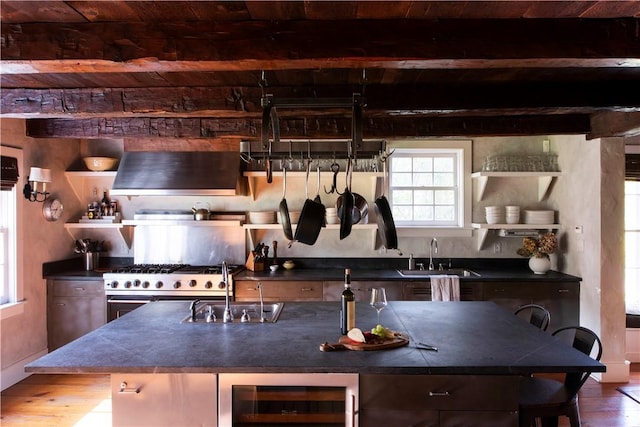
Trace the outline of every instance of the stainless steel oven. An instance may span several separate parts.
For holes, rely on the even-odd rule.
[[[233,274],[241,271],[244,267],[235,265],[227,266],[227,274],[225,275],[223,265],[217,266],[203,266],[160,264],[135,264],[130,266],[122,267],[103,274],[105,292],[107,299],[107,308],[108,322],[116,319],[147,303],[162,300],[193,300],[197,299],[218,300],[225,300],[228,291],[230,299],[234,299],[233,290]]]

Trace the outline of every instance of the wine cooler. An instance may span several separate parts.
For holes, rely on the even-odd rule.
[[[277,426],[354,427],[358,425],[357,415],[358,399],[358,374],[287,374],[219,374],[219,418],[221,426],[248,427],[273,427]]]

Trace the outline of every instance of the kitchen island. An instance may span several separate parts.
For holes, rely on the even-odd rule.
[[[128,389],[120,386],[128,374],[218,375],[220,383],[226,374],[294,374],[299,378],[312,378],[318,374],[352,374],[359,378],[359,393],[352,410],[346,410],[347,418],[368,426],[379,414],[381,397],[398,395],[397,391],[429,390],[430,381],[454,380],[451,391],[441,391],[447,402],[427,408],[429,414],[415,414],[422,419],[433,417],[442,420],[453,414],[483,419],[479,412],[488,413],[486,425],[517,425],[517,390],[520,376],[543,372],[605,372],[605,366],[576,351],[490,302],[391,302],[381,314],[381,323],[394,330],[406,333],[410,338],[409,345],[389,350],[320,352],[319,345],[324,342],[337,342],[339,335],[339,302],[286,302],[277,323],[190,323],[183,320],[189,316],[189,302],[150,303],[80,338],[28,365],[25,370],[34,373],[111,373],[115,395]],[[369,329],[376,324],[375,310],[360,302],[356,311],[358,328]],[[426,351],[412,347],[418,341],[434,345],[439,351]],[[412,410],[408,408],[395,415],[401,417]],[[117,405],[114,399],[114,425],[117,418]],[[217,415],[209,414],[208,420],[217,419]],[[497,397],[487,402],[486,396]],[[465,393],[463,385],[471,386]]]

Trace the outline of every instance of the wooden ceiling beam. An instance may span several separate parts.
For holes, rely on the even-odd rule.
[[[257,142],[260,136],[261,122],[260,118],[232,119],[169,118],[120,118],[112,119],[97,118],[93,119],[31,119],[26,121],[26,135],[35,138],[78,138],[82,139],[127,138],[212,139],[221,138],[230,139],[241,138]],[[363,123],[363,133],[366,138],[390,138],[394,137],[413,138],[433,136],[481,136],[559,134],[584,134],[590,131],[589,115],[576,114],[558,115],[545,116],[535,115],[522,116],[466,117],[393,117],[366,119]],[[320,139],[349,138],[351,130],[351,119],[332,119],[316,118],[283,120],[280,127],[281,139]]]
[[[592,129],[588,136],[589,139],[604,137],[631,137],[640,135],[640,112],[623,113],[611,112],[603,112],[592,115],[590,120]]]
[[[516,115],[548,113],[592,113],[602,111],[640,112],[636,94],[640,89],[640,81],[562,82],[467,84],[458,83],[409,85],[371,85],[366,87],[366,102],[365,113],[367,117],[396,116],[471,115]],[[173,88],[158,87],[152,88],[20,89],[4,88],[0,95],[0,116],[11,118],[167,117],[254,118],[260,116],[262,91],[256,87],[181,87]],[[299,98],[311,100],[321,98],[350,97],[354,91],[360,92],[359,88],[341,85],[329,87],[278,87],[268,91],[276,98]],[[301,108],[295,110],[279,109],[280,117],[349,117],[351,110]]]
[[[573,66],[580,66],[580,59],[625,61],[637,59],[640,48],[640,34],[637,30],[637,20],[630,18],[614,19],[534,19],[382,20],[272,21],[144,23],[134,22],[1,24],[3,46],[1,57],[3,61],[30,61],[53,60],[59,72],[74,63],[59,60],[91,60],[99,68],[109,62],[136,65],[136,60],[142,60],[142,65],[149,62],[178,61],[202,61],[204,66],[225,66],[230,69],[279,69],[286,65],[297,68],[332,67],[425,67],[433,60],[480,60],[489,63],[493,60],[519,60],[552,59],[573,61]],[[18,65],[25,73],[29,63],[6,63],[9,72],[18,72]],[[39,73],[47,63],[33,63]],[[83,67],[91,64],[76,63]]]

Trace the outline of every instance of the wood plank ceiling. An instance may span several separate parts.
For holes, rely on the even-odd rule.
[[[640,2],[634,1],[101,1],[1,1],[1,117],[27,118],[27,132],[32,137],[97,138],[143,138],[238,140],[259,140],[261,125],[261,97],[271,93],[276,99],[297,98],[311,101],[331,97],[350,98],[355,93],[364,94],[364,138],[573,134],[586,134],[590,137],[639,135],[640,131]],[[350,136],[351,110],[308,108],[281,109],[279,113],[282,138],[342,138]]]

